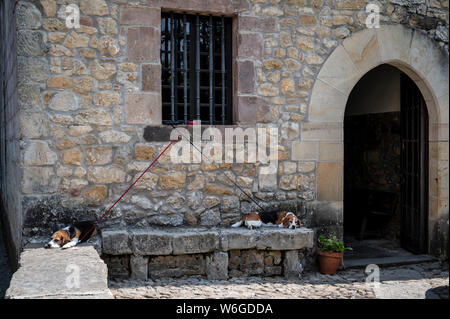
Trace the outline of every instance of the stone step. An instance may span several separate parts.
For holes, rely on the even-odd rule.
[[[408,255],[406,256],[392,256],[388,257],[366,258],[359,258],[344,260],[344,264],[345,268],[360,268],[368,266],[366,265],[374,264],[380,266],[396,266],[403,265],[420,263],[425,262],[432,262],[437,260],[437,258],[429,255]]]
[[[65,250],[59,249],[27,248],[21,253],[19,269],[13,274],[10,286],[6,292],[5,298],[10,299],[109,299],[113,297],[107,285],[107,267],[93,246],[89,245],[79,245],[77,247]]]
[[[119,230],[102,230],[102,253],[110,255],[125,255],[130,254],[150,256],[163,255],[172,255],[195,254],[242,249],[277,250],[297,250],[313,247],[314,231],[308,228],[288,229],[276,227],[264,227],[255,230],[240,228],[175,228],[171,229],[165,228]]]

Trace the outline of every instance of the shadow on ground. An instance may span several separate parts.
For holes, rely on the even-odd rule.
[[[0,220],[0,299],[3,299],[6,291],[8,289],[11,277],[10,268],[8,260],[8,256],[7,254],[5,245],[3,240],[1,219]]]

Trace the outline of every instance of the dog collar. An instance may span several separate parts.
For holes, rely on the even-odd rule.
[[[71,227],[66,227],[61,230],[67,231],[66,232],[68,235],[70,240],[71,237],[70,228]]]

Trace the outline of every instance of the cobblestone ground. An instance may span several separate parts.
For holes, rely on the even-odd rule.
[[[286,280],[281,277],[265,277],[233,278],[227,281],[211,281],[199,276],[174,279],[165,279],[150,281],[137,281],[120,279],[110,280],[110,288],[114,296],[119,299],[128,298],[138,299],[142,298],[159,299],[171,298],[178,299],[213,298],[242,298],[246,299],[259,298],[299,298],[318,299],[331,298],[357,299],[364,298],[407,298],[422,299],[427,298],[440,299],[448,299],[448,292],[449,278],[448,265],[435,262],[414,265],[380,268],[380,285],[376,287],[365,282],[367,276],[364,269],[350,269],[340,272],[334,276],[323,275],[316,272],[305,273],[300,280]]]

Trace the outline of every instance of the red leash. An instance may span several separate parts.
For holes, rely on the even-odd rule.
[[[181,134],[179,134],[176,140],[172,140],[165,148],[153,161],[145,170],[129,187],[116,201],[89,230],[89,231],[84,234],[80,240],[79,243],[94,229],[95,229],[96,225],[109,213],[114,207],[134,186],[145,174],[158,160],[167,150],[173,143],[177,141]],[[187,125],[183,128],[187,129],[186,128],[194,123],[194,122],[191,121],[187,123]]]

